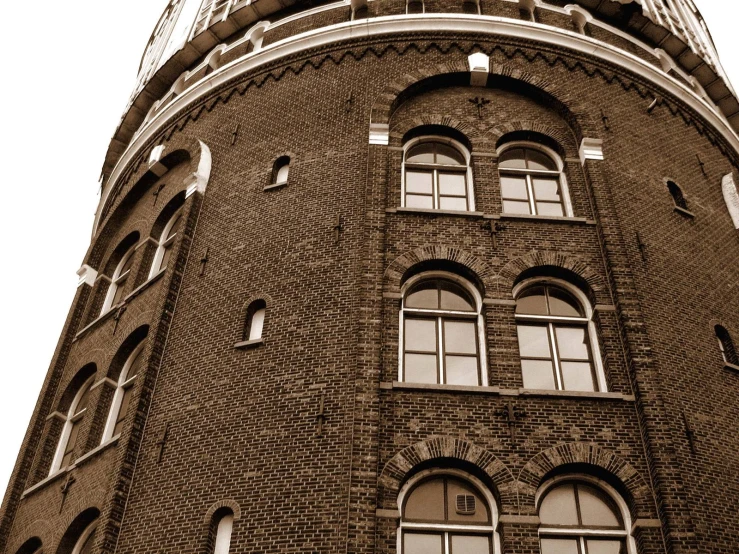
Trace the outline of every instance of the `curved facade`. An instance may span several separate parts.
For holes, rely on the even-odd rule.
[[[736,423],[739,419],[739,270],[739,136],[739,107],[699,13],[689,0],[596,1],[396,0],[314,3],[173,0],[155,29],[142,61],[139,81],[104,161],[101,202],[75,297],[0,513],[0,551],[8,554],[325,552],[429,554],[621,554],[732,552],[739,540],[735,518],[739,494]]]

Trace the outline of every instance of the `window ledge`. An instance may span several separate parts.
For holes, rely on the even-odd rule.
[[[409,383],[394,381],[389,382],[380,383],[380,389],[392,390],[396,389],[405,390],[425,391],[446,392],[458,392],[482,394],[500,394],[500,387],[480,386],[450,385],[442,384]]]
[[[234,346],[234,348],[241,349],[245,349],[254,348],[264,344],[263,338],[258,338],[260,339],[256,339],[245,341],[237,342]]]
[[[725,361],[724,368],[727,369],[739,372],[739,365],[733,364]]]
[[[502,213],[497,216],[493,216],[494,219],[518,220],[551,222],[558,223],[566,223],[586,225],[596,225],[595,221],[580,217],[547,216],[541,215],[519,214],[512,214]]]
[[[696,217],[695,214],[688,210],[680,207],[678,206],[674,206],[674,211],[683,216],[693,219]]]
[[[619,400],[631,402],[635,401],[634,395],[626,395],[621,393],[609,392],[579,391],[555,390],[550,390],[528,389],[520,388],[516,390],[501,390],[501,394],[516,396],[558,397],[573,398],[600,399],[607,400]]]
[[[80,457],[75,460],[74,466],[80,466],[88,460],[110,447],[117,443],[120,437],[120,433],[107,441],[101,444],[95,448],[84,454]]]
[[[484,216],[484,212],[470,211],[442,210],[415,208],[397,207],[399,208],[386,208],[386,213],[400,213],[424,215],[435,217],[440,216],[452,216],[465,217],[480,218]]]
[[[74,469],[75,465],[73,463],[72,465],[59,469],[58,471],[32,486],[25,490],[21,495],[21,499],[25,498],[28,496],[45,487],[50,483],[54,482],[73,469]]]
[[[635,396],[609,392],[594,392],[543,390],[529,389],[502,389],[497,386],[473,386],[409,383],[394,381],[392,382],[380,382],[380,390],[396,390],[421,391],[455,393],[468,393],[489,395],[512,396],[549,397],[596,399],[605,400],[615,400],[631,402],[635,401]]]
[[[285,181],[280,183],[275,183],[267,185],[263,188],[263,191],[270,191],[278,189],[283,187],[287,185],[289,181]]]
[[[161,269],[154,275],[145,282],[139,286],[130,293],[125,297],[123,303],[127,303],[134,298],[139,295],[147,288],[152,285],[162,277],[166,271],[166,267]]]
[[[123,302],[111,307],[108,311],[107,311],[94,320],[82,329],[75,335],[74,340],[76,341],[93,328],[105,321],[114,315],[117,309],[123,305]]]

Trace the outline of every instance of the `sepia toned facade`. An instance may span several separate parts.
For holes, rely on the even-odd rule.
[[[7,554],[280,553],[431,554],[692,554],[736,552],[739,544],[739,437],[739,105],[703,21],[691,0],[358,0],[334,2],[171,0],[145,49],[137,84],[103,162],[101,198],[76,293],[0,510],[0,552]]]

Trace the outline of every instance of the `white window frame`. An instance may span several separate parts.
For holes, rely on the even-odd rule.
[[[440,164],[410,164],[411,168],[418,166],[427,166],[427,170],[433,171],[432,183],[433,211],[444,211],[439,206],[438,171],[447,167],[452,171],[457,171],[465,174],[466,184],[466,195],[468,210],[460,211],[462,213],[475,211],[475,199],[470,151],[460,142],[445,136],[433,135],[424,135],[407,141],[403,146],[403,154],[401,168],[401,207],[406,208],[406,157],[409,150],[420,143],[429,142],[443,143],[453,148],[463,155],[466,163],[466,171],[461,170],[460,166]]]
[[[129,276],[131,270],[130,269],[123,273],[120,273],[125,265],[134,254],[136,250],[136,243],[127,250],[117,265],[110,283],[101,311],[101,315],[107,313],[113,306],[112,304],[121,281],[125,281]]]
[[[96,531],[98,523],[97,517],[93,522],[88,525],[78,539],[71,553],[72,554],[80,554],[81,550],[84,545],[86,540]]]
[[[546,146],[535,142],[523,141],[512,141],[501,145],[497,150],[497,154],[498,158],[508,150],[516,148],[524,148],[534,150],[538,150],[552,159],[555,163],[557,167],[557,172],[542,170],[514,169],[498,168],[498,175],[501,176],[501,173],[507,173],[525,175],[529,200],[529,205],[531,212],[529,215],[533,217],[554,217],[536,213],[536,209],[534,197],[533,186],[531,176],[538,175],[552,177],[558,177],[565,215],[560,217],[575,218],[568,183],[564,169],[564,162],[557,152]],[[520,214],[504,212],[501,204],[501,213],[514,216],[527,214]],[[501,184],[501,202],[503,197]]]
[[[396,552],[403,554],[403,535],[405,531],[431,531],[437,533],[445,533],[445,552],[450,552],[448,532],[468,532],[491,535],[493,544],[493,554],[501,554],[500,537],[498,531],[498,510],[496,501],[488,487],[477,478],[461,470],[433,468],[419,472],[407,481],[400,490],[397,499],[398,510],[400,517],[396,535]],[[471,483],[485,499],[491,514],[491,525],[458,525],[404,522],[404,512],[403,508],[406,497],[420,481],[432,477],[443,477],[445,476],[452,477]]]
[[[473,320],[470,316],[476,315],[477,338],[479,359],[478,366],[480,373],[481,386],[488,386],[488,372],[486,352],[485,329],[484,320],[482,312],[482,296],[477,288],[464,278],[451,272],[441,271],[428,271],[414,276],[405,282],[401,290],[401,304],[399,316],[399,337],[398,382],[404,382],[404,362],[405,312],[433,317],[438,319],[447,315],[451,317],[460,316]],[[471,294],[474,300],[476,313],[468,312],[417,309],[405,309],[405,301],[408,291],[416,284],[422,281],[436,279],[448,280],[455,283]],[[443,353],[440,349],[437,353],[440,359],[441,381],[445,380]],[[436,383],[443,386],[445,383]]]
[[[538,516],[541,504],[544,498],[550,490],[559,485],[569,482],[588,484],[598,489],[609,497],[616,505],[619,510],[624,526],[624,530],[597,530],[554,527],[546,527],[541,523],[538,532],[539,537],[577,536],[580,543],[586,538],[618,538],[625,539],[628,554],[637,554],[636,543],[630,531],[632,527],[632,520],[628,506],[620,494],[607,482],[587,474],[565,474],[552,478],[541,485],[535,496],[536,512]]]
[[[85,392],[88,392],[94,381],[95,373],[82,384],[73,399],[69,409],[66,415],[64,424],[59,439],[53,460],[50,468],[49,475],[53,475],[62,469],[61,465],[69,438],[73,424],[81,420],[87,412],[87,408],[85,408],[75,415],[76,408]]]
[[[266,306],[254,310],[249,316],[249,319],[247,323],[248,329],[248,335],[246,338],[247,341],[252,341],[261,339],[263,335],[263,330],[266,317]]]
[[[213,554],[229,554],[235,516],[232,512],[228,512],[218,519],[216,526],[216,535],[214,545]]]
[[[159,237],[157,244],[157,248],[154,256],[149,274],[148,279],[152,278],[165,268],[160,267],[167,249],[172,248],[173,242],[176,240],[178,233],[176,233],[167,239],[168,234],[177,221],[182,214],[182,207],[179,207],[170,218]]]
[[[576,317],[567,317],[520,314],[515,315],[517,328],[520,321],[536,321],[554,323],[559,322],[566,323],[571,322],[582,323],[586,324],[589,340],[593,366],[596,378],[597,392],[608,392],[608,390],[597,331],[593,317],[594,313],[590,301],[581,289],[564,280],[550,277],[532,277],[517,284],[512,291],[514,300],[517,300],[520,294],[530,287],[551,285],[563,289],[575,297],[586,314],[584,318]],[[559,354],[555,345],[550,344],[557,376],[556,383],[559,388],[555,389],[567,393],[568,389],[562,388],[559,365]],[[550,341],[552,333],[548,331],[550,335]]]
[[[126,390],[133,387],[137,376],[128,379],[128,372],[136,358],[142,351],[145,345],[145,340],[143,340],[135,348],[128,357],[120,373],[116,390],[114,394],[102,438],[101,445],[115,438],[113,433],[120,410],[122,400]]]

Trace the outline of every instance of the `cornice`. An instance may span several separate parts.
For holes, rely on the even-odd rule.
[[[452,33],[458,36],[496,36],[543,44],[598,60],[633,73],[683,102],[712,126],[735,152],[739,153],[739,138],[726,120],[707,102],[688,86],[638,57],[608,44],[577,33],[518,20],[514,20],[493,16],[471,16],[459,14],[417,14],[401,16],[390,16],[342,23],[310,31],[281,40],[245,57],[230,62],[187,89],[158,112],[134,137],[115,166],[101,196],[98,214],[106,202],[110,192],[145,145],[151,142],[167,124],[214,92],[232,84],[245,74],[264,70],[288,59],[313,54],[322,49],[349,41],[398,39],[403,36],[431,33]]]

